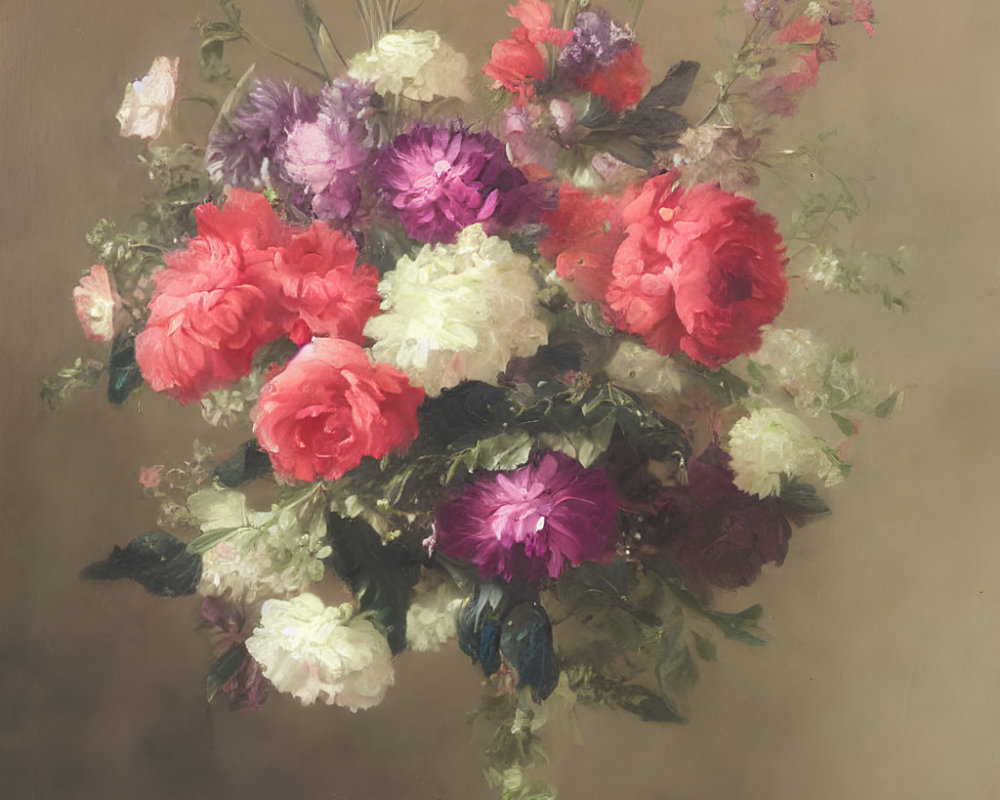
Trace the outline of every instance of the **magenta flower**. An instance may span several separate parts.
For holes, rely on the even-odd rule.
[[[401,135],[379,155],[374,168],[374,183],[396,212],[408,235],[417,240],[434,244],[454,242],[458,232],[469,225],[482,221],[489,234],[498,227],[520,224],[540,211],[540,196],[528,182],[523,173],[511,164],[500,140],[486,132],[477,133],[460,126],[448,127],[418,122],[408,133]]]
[[[466,487],[462,495],[439,510],[435,524],[436,548],[449,557],[476,564],[482,577],[502,576],[508,582],[517,579],[535,583],[546,576],[557,578],[567,564],[577,566],[585,561],[610,559],[614,553],[618,502],[603,470],[585,468],[573,458],[558,452],[550,452],[524,466],[507,473],[491,473],[474,480]]]

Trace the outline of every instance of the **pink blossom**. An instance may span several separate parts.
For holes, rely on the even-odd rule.
[[[104,265],[96,264],[91,267],[87,275],[83,277],[73,293],[76,315],[88,340],[106,342],[110,341],[114,334],[114,318],[121,305],[121,299],[113,287],[110,277]]]
[[[140,468],[139,475],[139,483],[144,487],[148,489],[156,488],[160,485],[162,478],[162,473],[164,469],[164,465],[153,465]]]

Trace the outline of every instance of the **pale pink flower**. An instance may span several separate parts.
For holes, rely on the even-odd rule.
[[[121,125],[121,136],[136,136],[146,139],[156,139],[167,126],[169,112],[175,99],[179,65],[179,58],[171,59],[160,55],[153,62],[148,73],[143,77],[129,83],[126,87],[124,98],[116,117]]]
[[[76,315],[88,340],[106,342],[110,341],[114,334],[114,318],[121,305],[121,299],[113,287],[110,276],[103,265],[97,264],[91,267],[87,275],[82,277],[78,286],[74,288],[73,293]]]
[[[153,466],[141,467],[139,471],[139,483],[145,488],[150,489],[158,487],[162,480],[162,473],[164,469],[164,465],[151,465]]]

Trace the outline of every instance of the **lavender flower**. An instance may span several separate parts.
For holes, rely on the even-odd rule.
[[[523,173],[511,164],[500,140],[486,132],[476,133],[458,124],[448,127],[427,123],[418,123],[382,151],[374,164],[374,183],[396,211],[408,235],[420,241],[436,244],[454,242],[459,231],[475,222],[483,222],[488,233],[535,218],[541,209],[541,195],[535,187],[530,185]]]
[[[256,81],[245,98],[235,110],[228,121],[221,121],[211,132],[206,149],[206,167],[213,180],[244,188],[259,188],[266,185],[278,189],[292,189],[292,183],[286,172],[275,162],[286,141],[289,132],[298,122],[313,122],[317,119],[318,105],[317,98],[307,94],[289,81],[278,82],[266,79]],[[303,198],[290,191],[289,200],[298,205]]]
[[[358,175],[370,157],[376,138],[375,128],[371,121],[371,88],[352,79],[334,81],[324,86],[318,105],[318,114],[315,121],[299,121],[291,130],[279,156],[282,166],[292,181],[304,187],[310,199],[313,213],[326,222],[348,218],[359,207],[361,197]]]
[[[436,521],[436,547],[444,554],[459,560],[474,563],[483,577],[501,576],[510,583],[514,578],[536,583],[545,576],[558,577],[567,563],[576,566],[586,560],[600,560],[612,557],[618,506],[612,489],[603,470],[585,468],[573,458],[558,452],[549,453],[511,472],[485,475],[468,484],[462,495],[439,510]]]
[[[577,77],[589,74],[598,68],[609,65],[621,53],[631,48],[635,41],[632,31],[624,24],[616,20],[603,8],[581,11],[576,17],[573,30],[574,38],[561,52],[558,59],[558,66],[572,77]]]

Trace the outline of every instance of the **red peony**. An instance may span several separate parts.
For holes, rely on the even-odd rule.
[[[150,313],[145,329],[136,337],[136,359],[146,381],[154,390],[166,393],[183,403],[198,400],[204,392],[224,385],[248,373],[255,348],[276,337],[277,330],[266,314],[267,300],[259,288],[249,283],[241,271],[242,259],[238,248],[217,238],[199,236],[192,240],[187,249],[166,256],[167,267],[154,275],[156,290],[149,307]]]
[[[602,99],[612,111],[618,112],[636,105],[642,99],[649,84],[650,74],[642,59],[641,46],[635,45],[618,55],[610,65],[581,76],[574,81],[581,88]]]
[[[546,236],[537,243],[538,250],[543,257],[555,262],[557,274],[570,282],[570,295],[578,302],[596,301],[603,303],[612,272],[614,255],[625,235],[625,229],[619,216],[616,198],[594,194],[578,189],[570,184],[564,184],[559,188],[558,209],[542,213],[541,221],[549,228]]]
[[[493,45],[490,59],[484,66],[482,70],[485,75],[494,79],[493,88],[504,88],[518,94],[518,102],[523,103],[536,94],[536,84],[545,80],[547,76],[547,66],[538,46],[529,40],[528,31],[524,26],[520,26],[513,31],[514,37],[500,40]]]
[[[309,228],[295,229],[288,245],[276,251],[272,260],[263,262],[251,271],[256,282],[275,300],[287,334],[298,344],[303,344],[316,335],[344,339],[360,344],[363,339],[362,331],[367,320],[378,311],[380,300],[377,290],[379,278],[376,267],[366,264],[356,265],[357,249],[353,241],[320,222],[313,222]]]
[[[260,447],[269,453],[275,472],[284,477],[308,482],[318,478],[336,480],[361,463],[365,456],[381,458],[396,448],[408,445],[418,434],[416,411],[424,396],[424,390],[411,385],[405,374],[386,364],[372,364],[366,352],[359,345],[339,339],[317,339],[301,349],[283,371],[265,385],[251,416]]]
[[[695,360],[713,368],[737,356],[755,351],[760,346],[760,327],[774,320],[782,308],[787,291],[784,245],[771,216],[758,213],[752,200],[723,191],[713,184],[699,184],[686,192],[675,185],[676,174],[670,173],[649,180],[627,198],[622,213],[628,235],[616,254],[607,300],[617,316],[618,327],[641,336],[649,346],[666,355],[682,350]]]

